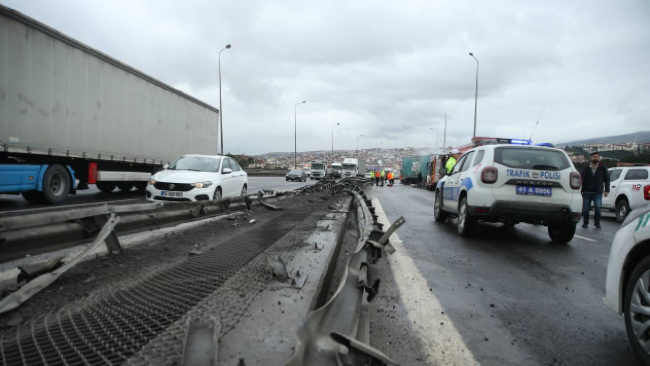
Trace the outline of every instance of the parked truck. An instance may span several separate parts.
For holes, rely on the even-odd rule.
[[[325,178],[326,174],[326,162],[320,161],[312,161],[311,164],[311,180],[317,179],[321,179]]]
[[[0,194],[22,194],[28,201],[56,203],[64,201],[67,196],[94,184],[103,192],[136,188],[144,191],[150,176],[177,157],[187,153],[216,154],[219,110],[14,10],[0,5],[0,129]]]
[[[358,177],[362,177],[365,175],[366,165],[364,160],[355,158],[344,158],[342,165],[342,176],[345,177],[355,176]]]
[[[342,174],[342,164],[340,163],[332,163],[331,167],[332,173],[332,177],[337,178],[341,178]]]

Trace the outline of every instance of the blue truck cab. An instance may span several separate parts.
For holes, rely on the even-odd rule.
[[[68,194],[76,194],[76,181],[74,171],[68,166],[57,164],[44,164],[40,165],[34,164],[0,164],[0,194],[22,194],[24,198],[31,202],[38,203],[59,203],[65,200]]]

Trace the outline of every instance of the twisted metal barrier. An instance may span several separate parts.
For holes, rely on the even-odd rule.
[[[298,339],[294,354],[287,363],[288,366],[307,365],[396,365],[396,362],[369,345],[369,304],[379,291],[380,280],[375,266],[383,253],[392,254],[395,250],[388,240],[391,234],[405,222],[403,216],[395,221],[386,232],[382,231],[382,226],[377,220],[372,203],[366,196],[360,187],[371,182],[367,179],[359,178],[347,178],[333,185],[332,189],[338,191],[346,191],[353,195],[356,201],[359,232],[359,238],[356,249],[348,261],[342,282],[328,303],[309,314],[305,322],[298,331]]]

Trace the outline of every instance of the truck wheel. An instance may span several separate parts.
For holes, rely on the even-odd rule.
[[[623,222],[629,213],[630,211],[629,203],[628,203],[627,199],[622,199],[617,203],[616,208],[616,217],[618,222]]]
[[[129,191],[134,187],[134,183],[130,182],[119,182],[121,183],[117,183],[117,188],[118,188],[122,191],[128,192]]]
[[[43,180],[43,196],[48,203],[59,203],[65,200],[69,192],[71,183],[70,177],[67,169],[60,165],[56,164],[49,167],[45,173]]]
[[[576,229],[576,223],[572,222],[568,223],[548,223],[548,230],[549,236],[553,243],[562,244],[566,244],[571,241],[574,236]]]
[[[109,193],[113,191],[116,187],[116,184],[111,182],[101,181],[103,182],[97,182],[96,185],[99,190],[105,193]]]
[[[22,192],[22,197],[29,202],[38,204],[41,203],[46,203],[45,197],[44,196],[42,192],[38,191],[28,191],[26,192]]]
[[[134,187],[140,191],[145,191],[147,186],[148,182],[136,182]]]
[[[436,192],[435,198],[434,213],[434,217],[435,221],[439,222],[443,222],[447,219],[448,215],[448,213],[443,211],[442,206],[442,196],[440,192]]]
[[[650,320],[645,310],[649,305],[646,299],[650,296],[648,286],[650,279],[650,257],[646,257],[633,269],[624,293],[623,304],[623,311],[626,329],[630,345],[639,358],[647,365],[650,364],[650,355],[639,342],[641,338],[645,343],[650,335],[647,328],[645,328]]]
[[[464,197],[461,202],[459,208],[459,212],[457,220],[457,230],[459,235],[465,237],[469,237],[473,236],[478,220],[469,213],[469,207],[467,203],[467,199],[468,198]]]

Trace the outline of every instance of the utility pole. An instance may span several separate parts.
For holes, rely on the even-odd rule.
[[[446,146],[446,138],[447,120],[447,114],[445,111],[445,121],[443,137],[443,150]]]
[[[477,58],[470,51],[469,55],[475,59],[477,63],[476,76],[475,100],[475,105],[474,124],[474,128],[473,137],[476,137],[477,119],[477,99],[478,87],[479,67],[479,62]]]
[[[223,131],[222,114],[222,107],[221,74],[220,57],[222,52],[227,49],[228,49],[232,48],[230,44],[228,44],[219,52],[218,56],[219,80],[219,98],[220,96],[219,105],[219,128],[217,132],[219,133],[219,129],[221,133],[221,155],[225,154],[224,153]],[[219,149],[217,147],[217,153],[219,153]],[[218,142],[217,140],[217,144],[218,146]]]

